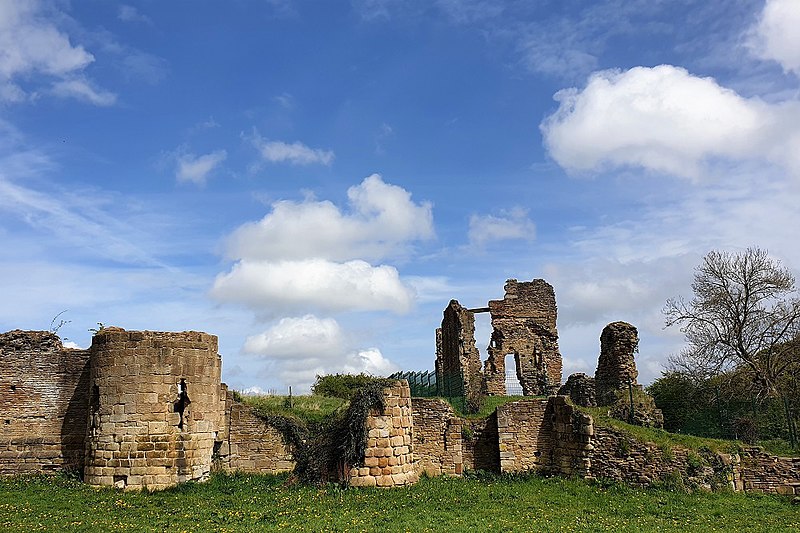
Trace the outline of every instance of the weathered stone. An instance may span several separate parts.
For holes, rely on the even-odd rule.
[[[490,300],[489,305],[493,330],[488,351],[489,355],[484,366],[485,389],[489,395],[502,395],[506,394],[505,381],[505,358],[509,353],[514,355],[517,373],[524,395],[545,395],[554,393],[561,384],[562,360],[558,347],[558,335],[556,327],[557,311],[553,287],[541,278],[528,282],[521,282],[511,279],[506,282],[504,300]]]
[[[569,376],[566,383],[558,390],[558,395],[564,395],[569,397],[574,404],[585,407],[597,407],[595,385],[595,379],[583,373],[576,373]]]
[[[618,321],[609,324],[604,328],[600,338],[601,350],[595,375],[596,399],[598,405],[611,405],[616,399],[617,392],[623,389],[627,390],[629,384],[636,385],[636,379],[638,375],[634,358],[634,354],[638,351],[638,330],[632,325],[625,322]]]

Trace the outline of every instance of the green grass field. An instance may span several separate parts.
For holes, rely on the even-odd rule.
[[[605,486],[561,478],[425,479],[413,487],[402,489],[350,489],[285,486],[285,477],[244,475],[216,475],[208,483],[191,483],[158,493],[125,493],[111,489],[95,489],[62,476],[0,479],[0,530],[7,532],[52,531],[329,531],[497,532],[516,531],[800,531],[800,506],[792,505],[787,498],[764,495],[681,493],[658,490],[639,490],[617,485]]]

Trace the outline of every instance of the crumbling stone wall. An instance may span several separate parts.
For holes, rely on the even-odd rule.
[[[477,419],[462,419],[462,428],[463,446],[462,457],[465,470],[500,472],[499,440],[497,412],[485,418]]]
[[[225,396],[221,394],[221,359],[217,352],[217,336],[196,332],[173,333],[145,331],[127,331],[117,328],[107,328],[94,336],[91,349],[89,415],[86,449],[85,481],[95,485],[112,485],[122,488],[140,488],[161,489],[183,481],[204,479],[210,473],[215,443],[224,427]]]
[[[548,399],[539,400],[522,400],[505,404],[499,407],[496,412],[497,419],[500,467],[500,472],[518,472],[549,469],[551,465],[553,448],[552,437],[552,424],[545,417],[552,418],[552,410],[548,411]]]
[[[759,447],[752,447],[743,451],[741,455],[741,465],[738,471],[742,485],[745,491],[750,491],[791,495],[800,495],[800,457],[780,457],[767,454]]]
[[[635,386],[638,373],[633,355],[638,349],[638,332],[635,326],[625,322],[619,321],[608,324],[603,330],[600,338],[601,350],[595,375],[596,394],[598,405],[610,405],[614,403],[617,391],[627,388],[630,380]]]
[[[585,478],[590,476],[591,461],[590,456],[593,450],[594,426],[592,417],[579,411],[569,404],[565,396],[549,397],[548,404],[548,412],[551,413],[552,427],[551,441],[552,445],[552,456],[550,464],[551,470],[563,475]]]
[[[475,343],[475,329],[473,313],[459,304],[458,300],[452,300],[444,311],[441,327],[437,332],[437,383],[439,387],[439,393],[444,396],[453,396],[462,394],[469,399],[473,399],[480,395],[482,386],[482,381],[480,355]]]
[[[556,326],[557,310],[553,287],[541,278],[528,282],[519,282],[511,278],[505,285],[505,295],[503,300],[493,300],[489,302],[493,331],[484,368],[486,391],[489,395],[505,395],[505,358],[509,353],[514,355],[519,379],[524,395],[545,395],[554,393],[561,384],[562,372],[562,360],[558,347],[558,335]]]
[[[349,485],[359,487],[367,486],[390,487],[417,483],[418,475],[414,467],[413,419],[409,384],[406,380],[398,380],[395,385],[384,389],[385,407],[384,411],[372,410],[366,421],[367,435],[368,439],[363,464],[352,466],[349,475]]]
[[[89,351],[64,348],[59,337],[51,332],[14,330],[0,335],[0,474],[16,474],[69,469],[79,470],[83,468],[84,456],[84,443],[88,401]]]
[[[442,399],[434,398],[414,398],[412,402],[414,459],[417,473],[431,476],[444,475],[459,475],[463,474],[462,419],[456,415],[451,405]]]
[[[701,454],[680,446],[661,447],[651,442],[641,442],[616,429],[607,427],[595,427],[594,449],[591,455],[591,476],[595,478],[611,479],[631,485],[644,487],[659,483],[673,485],[682,485],[688,488],[697,487],[709,490],[727,487],[733,490],[740,490],[735,481],[737,473],[739,458],[735,456],[710,452]]]
[[[574,404],[585,407],[597,407],[596,397],[595,380],[583,373],[574,373],[568,377],[567,381],[558,391],[558,396],[568,396]]]
[[[274,474],[293,471],[296,464],[293,453],[293,448],[286,440],[281,432],[253,413],[251,408],[241,403],[233,401],[231,394],[226,402],[227,419],[228,423],[227,433],[218,450],[220,467],[224,470],[261,474]]]

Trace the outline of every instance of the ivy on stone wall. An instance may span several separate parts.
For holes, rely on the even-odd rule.
[[[301,482],[310,484],[335,483],[346,484],[350,467],[363,462],[367,441],[366,419],[372,409],[383,412],[385,406],[384,389],[393,385],[395,380],[381,378],[370,378],[352,394],[347,410],[332,413],[320,424],[307,424],[299,419],[255,411],[258,416],[281,433],[287,442],[291,444],[296,465],[293,475]]]

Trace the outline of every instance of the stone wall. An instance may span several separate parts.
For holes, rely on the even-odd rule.
[[[616,392],[623,388],[627,389],[629,381],[635,385],[638,374],[633,354],[638,350],[638,331],[632,324],[619,321],[608,324],[603,330],[600,338],[601,350],[595,375],[595,385],[598,405],[612,405],[616,399]]]
[[[585,478],[590,476],[591,461],[590,456],[593,450],[594,430],[593,420],[591,416],[581,412],[567,402],[566,396],[557,396],[549,398],[548,405],[548,411],[552,425],[551,435],[552,453],[550,464],[552,471],[563,475],[574,476]]]
[[[501,406],[496,410],[498,433],[500,472],[520,472],[534,470],[549,469],[552,461],[552,425],[550,421],[553,412],[548,410],[548,400],[544,399],[514,401]]]
[[[439,393],[444,396],[458,396],[462,395],[472,399],[476,398],[481,392],[483,384],[482,380],[480,355],[476,345],[475,338],[474,313],[460,305],[457,300],[452,300],[444,311],[441,326],[437,332],[437,382],[440,387]],[[446,390],[446,387],[463,386],[463,390]]]
[[[442,399],[428,398],[414,398],[412,402],[414,459],[417,472],[431,476],[446,475],[459,475],[463,473],[462,419],[455,414],[450,404]]]
[[[235,401],[230,396],[227,402],[227,417],[228,425],[225,438],[218,450],[219,459],[221,468],[228,471],[236,471],[261,474],[274,474],[294,471],[295,464],[292,446],[288,443],[279,430],[273,427],[261,418],[255,415],[250,407]]]
[[[558,390],[558,396],[568,396],[574,404],[585,407],[597,407],[596,397],[595,380],[583,373],[576,373],[569,376],[566,383]]]
[[[221,393],[221,360],[217,351],[217,340],[215,336],[197,332],[172,333],[145,331],[127,331],[117,328],[107,328],[94,336],[91,349],[90,378],[89,424],[86,442],[85,481],[95,485],[112,485],[122,488],[138,488],[161,489],[183,481],[203,479],[210,473],[215,444],[224,428],[225,397]]]
[[[500,468],[498,425],[497,413],[493,413],[486,418],[478,419],[462,419],[462,434],[463,438],[462,447],[462,457],[465,470],[499,472]]]
[[[751,491],[771,493],[800,495],[800,458],[777,457],[767,454],[757,447],[746,449],[741,455],[741,465],[739,469],[740,480],[745,491]]]
[[[0,335],[0,474],[16,474],[69,469],[80,470],[83,466],[88,399],[89,351],[66,349],[56,335],[48,332],[14,330]]]
[[[736,488],[735,479],[737,472],[738,457],[710,452],[700,453],[678,446],[663,448],[652,442],[641,442],[613,428],[596,427],[591,456],[591,477],[609,479],[635,486],[649,486],[655,483],[683,485],[688,488],[698,487],[710,490],[722,487]]]
[[[524,395],[545,395],[554,393],[560,387],[562,376],[562,360],[558,347],[558,335],[556,325],[557,311],[553,287],[541,278],[526,283],[511,279],[506,282],[504,299],[488,301],[493,330],[487,358],[484,367],[485,391],[491,395],[505,395],[505,357],[509,354],[514,354],[517,373]]]
[[[409,386],[407,381],[401,379],[393,386],[384,388],[385,408],[382,412],[372,410],[366,421],[367,443],[363,464],[352,466],[349,475],[349,485],[356,487],[367,487],[371,486],[386,487],[400,486],[414,483],[419,479],[414,467],[413,419]]]

